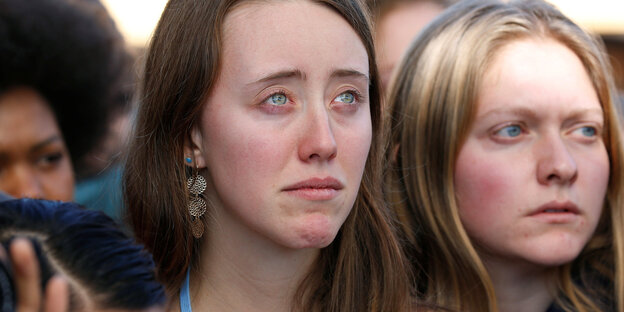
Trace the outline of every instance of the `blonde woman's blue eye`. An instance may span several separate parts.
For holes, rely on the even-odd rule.
[[[596,129],[593,127],[586,126],[581,128],[581,132],[584,136],[591,137],[595,136],[596,134]]]
[[[355,101],[355,97],[353,93],[349,92],[344,92],[337,96],[334,100],[340,102],[342,102],[348,104],[353,104]]]
[[[268,102],[271,104],[281,106],[279,105],[283,105],[287,103],[287,99],[286,95],[278,93],[279,94],[274,94],[269,97]]]
[[[503,128],[499,130],[496,134],[505,137],[515,137],[519,136],[522,132],[522,130],[520,126],[515,125],[511,125]]]

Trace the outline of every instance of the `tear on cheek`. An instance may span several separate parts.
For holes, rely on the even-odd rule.
[[[338,230],[337,226],[334,226],[327,216],[320,214],[315,214],[307,217],[298,230],[298,235],[302,245],[301,248],[323,248],[330,244],[334,239]]]

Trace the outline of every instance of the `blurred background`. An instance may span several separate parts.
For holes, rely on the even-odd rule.
[[[596,0],[592,1],[580,0],[549,0],[568,16],[584,27],[598,34],[604,39],[612,59],[617,82],[620,90],[624,90],[624,0]],[[117,26],[124,36],[131,50],[135,52],[140,59],[143,51],[166,3],[166,0],[102,0],[116,22]]]

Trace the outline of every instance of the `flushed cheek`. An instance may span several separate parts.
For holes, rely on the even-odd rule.
[[[456,194],[460,215],[467,230],[489,228],[501,222],[503,218],[509,214],[509,208],[518,206],[514,198],[517,191],[513,183],[518,179],[511,176],[504,170],[510,166],[500,166],[490,158],[487,162],[482,161],[483,157],[478,155],[475,157],[466,153],[460,153],[456,164],[455,175],[455,182]]]
[[[268,182],[274,183],[277,181],[267,181],[267,179],[271,179],[273,175],[277,175],[285,165],[284,158],[290,155],[285,148],[289,146],[284,139],[280,140],[280,144],[275,144],[276,139],[270,139],[266,137],[250,136],[248,135],[232,139],[227,145],[220,147],[222,154],[221,159],[214,162],[222,167],[222,173],[229,183],[244,184],[249,184],[256,187],[260,186],[264,188],[269,187]]]

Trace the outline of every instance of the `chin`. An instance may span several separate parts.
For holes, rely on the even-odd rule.
[[[304,220],[299,224],[298,228],[293,231],[295,244],[296,248],[322,248],[326,247],[334,241],[341,224],[336,224],[328,217],[321,215],[317,215],[315,216],[310,216]]]
[[[528,261],[539,265],[545,267],[555,267],[563,265],[571,262],[577,257],[579,253],[571,255],[560,255],[562,254],[554,255],[540,255],[536,257],[532,257],[527,259]]]
[[[571,245],[562,243],[560,244],[550,244],[525,255],[525,259],[533,263],[548,267],[558,266],[569,263],[576,259],[581,252],[585,244],[579,244]]]
[[[336,236],[337,231],[331,231],[327,230],[323,231],[310,231],[309,229],[301,231],[296,239],[295,248],[322,248],[326,247],[333,242]]]

